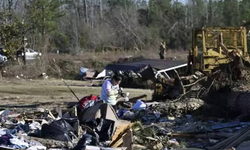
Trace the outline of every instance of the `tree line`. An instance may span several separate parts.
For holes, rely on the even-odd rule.
[[[29,47],[40,50],[45,49],[49,52],[59,50],[62,52],[75,54],[86,51],[90,51],[121,50],[138,50],[149,49],[153,50],[161,42],[166,42],[167,49],[180,49],[189,50],[191,42],[191,32],[193,28],[207,26],[237,26],[248,25],[250,18],[250,0],[188,0],[184,3],[178,0],[0,0],[0,42],[9,49],[11,54],[22,46],[24,36],[28,39]]]

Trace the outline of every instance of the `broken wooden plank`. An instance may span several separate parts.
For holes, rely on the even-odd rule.
[[[225,128],[229,128],[239,126],[246,125],[250,125],[250,122],[246,122],[232,121],[234,122],[223,123],[215,125],[214,124],[211,128],[214,130]]]
[[[146,149],[148,148],[142,145],[136,144],[132,144],[132,149]]]
[[[132,130],[133,129],[128,129],[126,133],[123,137],[122,140],[123,138],[123,145],[122,143],[123,147],[127,147],[127,150],[132,150],[133,137]]]
[[[242,134],[234,140],[234,141],[224,147],[227,148],[236,147],[237,146],[247,138],[250,136],[250,127],[246,132],[242,132],[244,133]]]
[[[128,125],[119,126],[116,130],[116,134],[114,134],[114,137],[113,135],[112,140],[109,145],[114,148],[114,147],[118,147],[118,146],[122,145],[123,141],[123,137],[127,134],[127,130],[131,129],[129,128],[130,124]]]
[[[120,144],[121,146],[123,142],[123,138],[126,134],[127,133],[124,134],[119,138],[115,141],[110,144],[110,145],[112,148],[116,148],[120,146]]]
[[[51,117],[54,121],[56,119],[53,114],[52,114],[50,110],[48,110],[48,117]]]
[[[167,136],[172,137],[179,137],[183,138],[188,137],[195,137],[195,134],[191,134],[181,133],[168,133]]]
[[[170,137],[177,138],[228,138],[236,134],[232,133],[228,133],[222,132],[220,133],[208,133],[204,134],[190,133],[176,133],[166,134]]]
[[[228,146],[242,135],[242,134],[247,133],[249,134],[250,130],[250,127],[247,127],[247,128],[235,134],[234,136],[230,137],[227,139],[223,141],[208,149],[209,150],[214,150],[223,149],[224,146],[224,148]]]
[[[185,91],[185,89],[181,80],[178,72],[174,69],[174,71],[177,76],[177,78],[181,87],[182,91],[182,95],[183,94],[187,93]]]
[[[129,127],[131,125],[129,124],[123,124],[118,126],[117,126],[116,130],[112,138],[112,142],[111,143],[115,141],[116,139],[121,137],[126,131]]]
[[[34,121],[41,122],[45,119],[36,119],[24,118],[25,121]]]
[[[201,134],[195,135],[195,138],[213,138],[211,139],[218,138],[228,138],[234,135],[234,133],[209,133],[205,134]]]
[[[215,130],[224,128],[228,128],[238,126],[240,125],[240,122],[238,121],[233,121],[235,122],[231,122],[223,123],[211,126],[212,129]]]
[[[203,77],[199,79],[192,83],[185,85],[183,85],[184,88],[192,86],[203,80],[207,78],[207,76],[206,76],[204,77]]]

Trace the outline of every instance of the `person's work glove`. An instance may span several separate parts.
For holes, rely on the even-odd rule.
[[[128,91],[125,95],[124,93],[124,101],[127,102],[129,101],[129,93]]]
[[[124,99],[124,102],[128,102],[129,100],[128,96],[127,98],[126,96]]]

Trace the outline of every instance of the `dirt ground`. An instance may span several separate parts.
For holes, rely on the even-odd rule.
[[[32,80],[14,79],[9,80],[0,80],[0,108],[5,108],[17,106],[22,107],[20,106],[31,105],[36,104],[46,108],[50,107],[54,107],[59,105],[63,105],[67,102],[77,102],[77,100],[74,96],[64,84],[62,80],[57,80],[53,79],[47,80]],[[66,80],[67,83],[76,94],[80,98],[92,94],[99,95],[100,93],[101,87],[94,87],[90,86],[91,82]],[[143,94],[147,94],[149,100],[150,99],[153,91],[149,90],[137,89],[124,89],[125,92],[130,92],[130,97],[138,96]]]

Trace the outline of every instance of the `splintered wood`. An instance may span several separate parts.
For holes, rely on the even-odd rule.
[[[132,140],[133,135],[132,133],[131,124],[125,124],[118,126],[115,133],[112,138],[112,140],[110,144],[111,147],[116,148],[122,145],[123,147],[127,147],[127,150],[132,150],[133,138]]]

